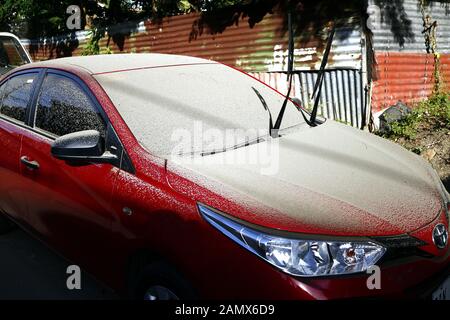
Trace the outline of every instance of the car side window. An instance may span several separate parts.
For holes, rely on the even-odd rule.
[[[54,74],[47,74],[43,82],[38,99],[37,104],[35,122],[35,127],[57,136],[62,136],[70,133],[88,130],[97,130],[105,137],[105,124],[98,110],[86,94],[76,82],[67,77]]]
[[[21,74],[23,75],[18,75],[11,78],[5,83],[2,86],[1,94],[0,113],[3,115],[21,122],[25,122],[25,118],[26,114],[27,106],[32,94],[33,86],[33,82],[35,81],[37,74]]]

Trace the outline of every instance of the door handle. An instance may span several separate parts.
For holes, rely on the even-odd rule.
[[[22,156],[20,159],[21,163],[25,165],[28,169],[32,170],[36,170],[40,167],[38,162],[36,161],[30,161],[27,156]]]

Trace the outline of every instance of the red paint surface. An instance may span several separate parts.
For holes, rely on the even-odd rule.
[[[11,152],[0,154],[0,190],[12,181],[20,191],[11,198],[5,198],[5,194],[1,194],[2,208],[24,225],[32,228],[41,238],[100,279],[119,291],[124,289],[128,262],[138,250],[144,249],[172,263],[194,286],[203,297],[213,298],[282,299],[323,299],[371,296],[407,296],[415,293],[416,287],[425,282],[430,285],[430,281],[447,267],[450,261],[449,248],[429,259],[413,257],[405,261],[383,266],[382,279],[382,290],[368,290],[366,285],[367,275],[361,275],[320,279],[302,279],[288,276],[234,243],[204,221],[197,211],[196,201],[200,201],[232,214],[243,214],[258,220],[260,224],[279,229],[282,222],[278,214],[260,215],[261,207],[248,208],[214,191],[199,186],[174,172],[166,171],[164,160],[154,157],[144,150],[136,140],[99,84],[85,71],[70,67],[60,67],[76,75],[87,84],[103,107],[131,158],[136,170],[136,175],[115,168],[108,164],[73,167],[50,156],[50,140],[0,119],[0,144]],[[42,168],[34,173],[19,165],[19,157],[25,155],[40,162]],[[288,221],[295,228],[309,229],[300,221]],[[190,192],[178,192],[168,183],[168,179],[182,188]],[[25,203],[28,208],[22,211],[13,206],[16,202]],[[129,216],[122,213],[124,206],[133,209],[133,215]],[[428,233],[423,236],[419,230],[416,236],[429,243]],[[448,226],[444,215],[439,218]],[[333,236],[332,231],[328,230],[328,236]],[[17,69],[24,70],[31,67]]]

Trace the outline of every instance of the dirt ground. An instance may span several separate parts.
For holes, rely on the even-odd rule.
[[[418,128],[417,134],[415,138],[410,140],[404,138],[400,138],[395,141],[408,149],[420,155],[430,162],[433,167],[438,173],[447,189],[450,193],[450,130],[445,128],[438,130],[430,130],[426,125]]]

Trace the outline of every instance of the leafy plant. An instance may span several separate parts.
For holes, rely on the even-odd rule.
[[[95,55],[100,53],[99,40],[104,36],[100,33],[100,29],[95,29],[91,31],[90,32],[90,36],[85,47],[82,52],[82,55]]]
[[[436,130],[445,129],[450,130],[450,93],[436,93],[427,100],[421,102],[413,109],[411,113],[401,120],[391,123],[391,131],[383,135],[384,137],[395,140],[399,138],[414,139],[419,127],[425,127],[431,130]]]

